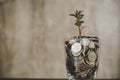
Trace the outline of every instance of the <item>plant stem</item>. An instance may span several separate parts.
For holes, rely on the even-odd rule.
[[[79,32],[79,39],[81,36],[81,31],[80,26],[78,26]]]

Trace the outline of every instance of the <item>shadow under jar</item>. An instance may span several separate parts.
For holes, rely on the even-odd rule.
[[[72,38],[66,41],[65,42],[66,61],[66,66],[68,78],[69,80],[73,80],[88,79],[94,79],[96,78],[96,74],[98,69],[99,61],[99,41],[98,37],[84,36],[80,37],[82,38],[74,37]]]

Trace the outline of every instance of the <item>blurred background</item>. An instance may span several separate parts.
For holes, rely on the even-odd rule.
[[[120,35],[119,37],[120,31],[120,0],[0,0],[0,77],[29,78],[67,78],[65,62],[65,58],[64,43],[65,39],[78,35],[78,31],[76,26],[74,26],[74,24],[75,18],[69,16],[70,13],[74,13],[76,9],[77,10],[84,10],[84,15],[85,15],[83,19],[85,23],[84,24],[85,26],[89,26],[82,30],[82,35],[86,35],[96,36],[100,38],[100,63],[97,77],[100,78],[120,78]]]

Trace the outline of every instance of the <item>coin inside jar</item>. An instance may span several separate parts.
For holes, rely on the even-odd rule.
[[[88,46],[90,44],[90,40],[87,38],[82,38],[80,41],[80,43],[84,46]]]
[[[88,58],[90,62],[88,63],[92,65],[93,64],[94,64],[97,58],[97,56],[95,52],[94,51],[90,51],[88,55]]]
[[[79,42],[75,42],[71,47],[71,49],[73,56],[79,56],[81,53],[82,46],[81,45]]]
[[[91,49],[95,48],[95,44],[92,40],[89,45],[89,48],[93,48]]]

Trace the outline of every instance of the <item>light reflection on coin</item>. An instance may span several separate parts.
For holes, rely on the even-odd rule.
[[[75,42],[71,47],[72,54],[75,56],[81,55],[79,54],[82,52],[80,52],[82,48],[81,44],[77,42]]]
[[[88,46],[90,44],[90,40],[87,38],[82,38],[80,41],[80,43],[84,46]]]

